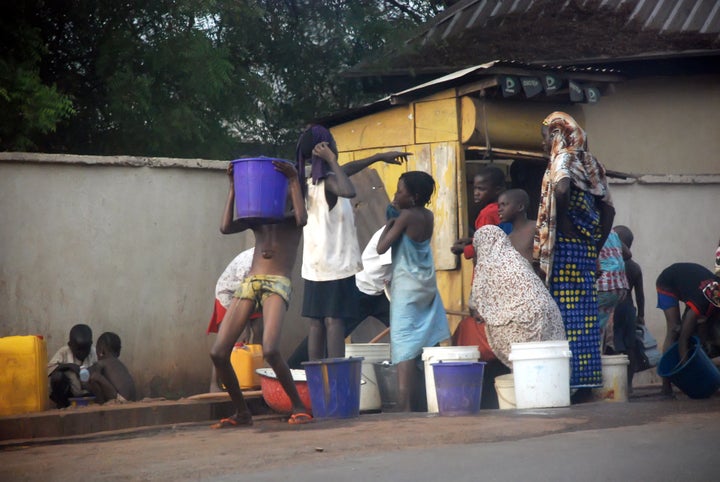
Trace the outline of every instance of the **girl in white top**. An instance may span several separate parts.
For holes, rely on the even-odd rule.
[[[304,229],[302,276],[305,281],[302,315],[310,319],[310,328],[308,344],[309,358],[314,359],[344,357],[344,320],[354,315],[358,310],[355,274],[362,270],[362,265],[351,200],[357,194],[349,177],[375,162],[382,161],[393,164],[400,164],[407,159],[408,153],[394,151],[378,154],[340,166],[338,162],[338,149],[330,132],[322,126],[316,125],[309,127],[300,137],[296,153],[301,170],[306,162],[311,163],[311,174],[308,178],[306,198],[308,221]]]

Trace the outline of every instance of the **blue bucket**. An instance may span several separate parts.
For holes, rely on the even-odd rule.
[[[441,362],[432,364],[434,375],[439,412],[441,416],[455,416],[476,414],[480,409],[485,362]]]
[[[360,408],[360,395],[362,364],[364,357],[353,357],[351,358],[333,358],[310,361],[301,363],[305,369],[306,375],[313,411],[313,416],[318,419],[333,419],[358,417]]]
[[[288,186],[287,178],[275,169],[272,161],[291,162],[286,160],[263,157],[257,158],[244,158],[231,161],[233,168],[233,175],[235,190],[235,203],[237,218],[255,220],[278,220],[284,218]]]
[[[657,367],[657,373],[662,377],[666,377],[689,397],[695,399],[708,398],[720,388],[720,372],[703,350],[697,337],[694,336],[690,338],[688,360],[683,364],[678,366],[680,360],[678,342],[674,343],[663,355]]]

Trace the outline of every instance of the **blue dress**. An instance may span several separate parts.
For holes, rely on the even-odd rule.
[[[578,238],[571,238],[558,231],[555,244],[552,271],[548,285],[548,289],[560,308],[570,349],[572,353],[570,380],[571,388],[602,386],[602,371],[600,347],[600,329],[598,323],[598,306],[595,275],[598,252],[596,246],[599,236],[600,214],[592,194],[573,187],[568,212],[570,218],[579,234]]]
[[[393,275],[390,291],[391,299],[390,308],[391,344],[392,360],[394,364],[413,359],[422,353],[423,347],[431,347],[450,337],[450,333],[446,313],[437,287],[433,256],[429,240],[417,243],[404,234],[392,247]]]

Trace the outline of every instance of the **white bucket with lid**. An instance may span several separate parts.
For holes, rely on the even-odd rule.
[[[494,383],[498,400],[499,409],[515,409],[516,407],[514,376],[511,372],[510,374],[501,375],[496,377]]]
[[[360,405],[359,410],[366,411],[381,410],[382,403],[376,375],[374,367],[374,363],[382,362],[391,358],[390,343],[355,343],[345,345],[345,354],[347,358],[354,357],[363,357],[361,369]]]
[[[439,413],[434,375],[432,364],[442,361],[479,361],[480,355],[478,346],[442,346],[440,347],[423,347],[422,359],[424,363],[424,370],[427,406],[428,413]]]
[[[627,355],[622,354],[618,355],[601,355],[603,387],[599,388],[593,389],[593,394],[597,397],[608,401],[617,402],[628,402],[628,385],[627,368],[629,364],[629,360]]]
[[[543,342],[512,343],[509,358],[513,365],[516,405],[517,409],[560,407],[570,406],[570,359],[572,355],[567,341],[545,341]]]

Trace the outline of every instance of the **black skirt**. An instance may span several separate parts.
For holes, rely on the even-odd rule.
[[[302,316],[310,318],[321,319],[328,317],[347,319],[356,316],[358,311],[358,305],[359,291],[356,286],[354,275],[340,280],[324,281],[315,281],[305,280],[303,301]]]

